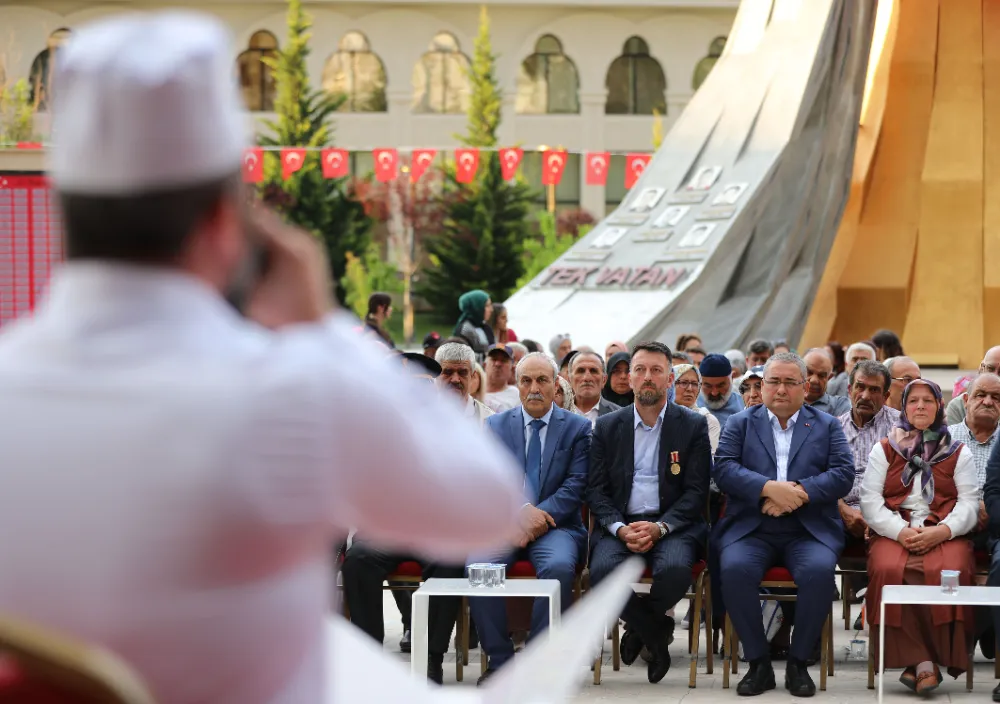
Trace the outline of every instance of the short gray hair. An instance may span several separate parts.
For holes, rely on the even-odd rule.
[[[730,362],[733,367],[738,370],[741,375],[747,371],[747,362],[745,354],[741,350],[735,349],[730,349],[725,352],[724,355]]]
[[[476,362],[475,354],[472,348],[467,345],[459,343],[445,343],[438,348],[435,355],[435,359],[438,363],[447,362],[455,363],[466,362],[470,363],[470,368],[474,369]]]
[[[547,362],[553,370],[553,377],[554,379],[559,376],[559,367],[553,358],[542,352],[534,352],[526,355],[517,365],[515,372],[516,377],[520,377],[522,367],[530,360],[537,359],[541,359]]]
[[[834,362],[833,358],[831,354],[826,348],[820,347],[808,348],[803,354],[802,357],[804,360],[804,357],[815,352],[823,354],[832,364]]]
[[[854,350],[860,349],[864,349],[872,353],[872,359],[877,359],[877,352],[871,345],[865,342],[856,342],[849,346],[845,354],[845,359],[849,360]]]
[[[767,375],[770,368],[773,364],[780,363],[788,363],[795,364],[800,371],[801,377],[803,381],[808,377],[808,373],[807,368],[803,360],[795,353],[787,352],[789,353],[779,353],[775,354],[768,359],[764,366],[764,374]]]
[[[506,344],[514,351],[518,351],[526,355],[529,353],[528,348],[522,344],[518,342],[511,342]]]
[[[599,362],[603,371],[606,367],[606,363],[601,355],[592,349],[588,350],[590,351],[579,350],[570,361],[569,368],[571,372],[578,360],[586,356],[590,356],[596,358]]]

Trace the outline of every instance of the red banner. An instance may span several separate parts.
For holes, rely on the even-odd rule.
[[[346,177],[349,172],[349,155],[347,150],[334,148],[323,149],[321,157],[323,176],[328,179]]]
[[[542,153],[542,159],[543,163],[542,174],[542,184],[547,186],[550,185],[558,185],[561,180],[564,171],[568,156],[567,152],[563,150],[549,150]]]
[[[608,169],[610,162],[610,155],[607,151],[597,153],[588,153],[586,156],[586,181],[587,185],[605,185],[607,181]]]
[[[456,173],[456,180],[460,183],[471,183],[475,176],[479,163],[479,149],[468,148],[466,149],[458,149],[455,151]]]
[[[653,156],[649,154],[634,153],[626,155],[625,186],[626,189],[631,189],[635,184],[644,171]]]
[[[503,180],[510,180],[514,178],[523,157],[523,150],[520,148],[504,148],[499,150],[499,154],[502,176]]]
[[[289,148],[281,150],[280,155],[282,167],[282,175],[285,180],[302,168],[306,157],[306,150],[299,148]]]
[[[436,149],[415,149],[412,153],[410,168],[411,176],[411,182],[416,183],[430,167],[436,155]]]
[[[398,153],[396,149],[382,148],[373,150],[373,155],[375,175],[378,181],[385,183],[395,180],[397,176],[398,160]]]
[[[260,148],[252,148],[244,150],[242,170],[243,181],[247,183],[260,183],[263,179],[263,150]]]

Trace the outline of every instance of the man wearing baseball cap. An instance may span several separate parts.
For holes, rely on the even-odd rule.
[[[762,390],[764,374],[764,365],[757,365],[747,370],[742,376],[740,380],[739,389],[745,407],[749,408],[763,403]]]
[[[513,370],[513,351],[509,345],[498,343],[488,348],[486,358],[486,392],[484,403],[496,413],[501,413],[520,405],[521,401],[517,386],[510,386]]]
[[[424,355],[432,359],[436,357],[437,349],[442,345],[442,337],[438,332],[432,331],[424,337],[422,346]]]

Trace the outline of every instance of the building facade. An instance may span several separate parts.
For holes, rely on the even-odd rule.
[[[526,148],[525,177],[538,181],[540,154],[530,152],[540,146],[561,147],[573,152],[651,152],[656,111],[667,130],[720,54],[738,6],[738,0],[556,0],[528,3],[523,0],[494,0],[488,4],[498,76],[505,94],[501,142]],[[440,2],[369,0],[327,1],[306,3],[313,20],[309,73],[315,85],[347,96],[336,122],[336,144],[351,150],[355,174],[371,171],[371,149],[379,147],[447,149],[457,145],[453,135],[464,130],[468,86],[465,74],[478,26],[479,3],[472,0]],[[111,4],[62,0],[0,2],[0,80],[29,79],[38,110],[37,129],[46,134],[51,59],[75,25],[123,11],[179,6],[175,3],[135,1]],[[266,118],[273,107],[274,83],[261,58],[274,54],[285,39],[285,7],[281,0],[205,1],[189,7],[213,13],[229,25],[236,39],[232,57],[252,118]],[[624,155],[612,158],[607,186],[586,186],[580,155],[573,154],[555,195],[559,207],[580,206],[600,217],[624,197]]]

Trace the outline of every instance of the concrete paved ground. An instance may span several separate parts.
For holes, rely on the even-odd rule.
[[[697,688],[689,689],[687,685],[690,660],[685,651],[685,632],[678,629],[677,638],[671,648],[672,669],[660,684],[652,685],[647,682],[645,663],[641,660],[615,673],[611,668],[610,640],[605,645],[602,684],[595,687],[590,670],[581,668],[579,693],[575,702],[607,702],[628,700],[633,704],[657,703],[662,704],[694,704],[733,700],[746,701],[735,694],[735,684],[745,671],[746,664],[740,663],[740,674],[731,679],[731,690],[722,689],[721,665],[717,659],[714,675],[704,675],[705,646],[703,637]],[[855,631],[845,631],[842,624],[834,620],[835,649],[835,676],[829,679],[827,692],[817,692],[816,700],[848,704],[877,701],[877,690],[867,690],[867,663],[847,659],[848,643],[855,635]],[[990,701],[991,692],[996,683],[993,677],[993,662],[985,660],[977,650],[974,691],[967,693],[964,677],[959,680],[946,679],[945,683],[926,700],[939,704],[955,701],[966,703]],[[399,613],[389,593],[385,591],[384,606],[386,630],[385,651],[408,663],[410,656],[400,653],[398,646],[402,631]],[[474,687],[480,670],[479,651],[470,652],[470,666],[466,668],[464,682],[455,681],[455,654],[452,650],[445,658],[445,687]],[[919,699],[897,682],[899,672],[895,671],[887,678],[885,688],[887,702],[913,702]],[[779,689],[753,699],[754,704],[772,704],[776,702],[801,702],[782,689],[782,663],[775,663]],[[818,665],[809,669],[818,687],[819,681]],[[835,618],[840,613],[839,601],[834,608]],[[854,606],[854,616],[859,612],[860,606]],[[867,639],[865,633],[857,637]]]

